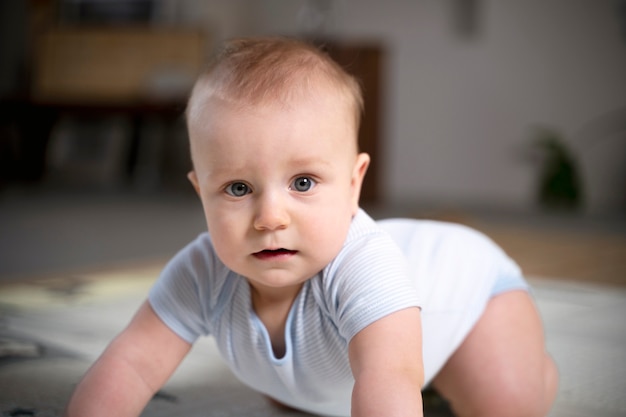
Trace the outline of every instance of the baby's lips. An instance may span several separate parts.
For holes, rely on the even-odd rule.
[[[298,251],[282,248],[276,249],[267,249],[254,253],[253,255],[258,258],[263,259],[274,259],[294,255]]]

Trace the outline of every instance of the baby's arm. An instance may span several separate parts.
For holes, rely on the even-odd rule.
[[[384,416],[388,417],[411,416],[423,416],[421,390],[423,383],[423,373],[420,312],[419,308],[408,308],[389,315],[371,324],[354,336],[349,346],[350,361],[355,381],[352,399],[352,417]]]
[[[86,374],[75,390],[66,410],[65,417],[84,416],[96,417],[101,416],[138,416],[156,391],[163,385],[190,350],[191,345],[172,332],[156,315],[147,301],[141,307],[127,328],[116,337]]]

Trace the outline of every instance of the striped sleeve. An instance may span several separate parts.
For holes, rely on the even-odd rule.
[[[349,243],[338,257],[326,270],[328,275],[327,304],[341,335],[349,341],[360,331],[374,322],[390,314],[409,307],[420,307],[417,291],[408,277],[405,257],[390,238],[384,232],[376,232],[357,239]]]
[[[208,239],[202,235],[172,258],[163,270],[159,278],[150,290],[149,301],[157,316],[173,331],[188,343],[192,343],[201,336],[210,334],[207,317],[208,313],[207,300],[211,299],[211,292],[209,287],[210,263],[206,250],[201,249],[207,245]]]

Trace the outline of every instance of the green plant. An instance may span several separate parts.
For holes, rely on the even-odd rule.
[[[551,128],[537,128],[533,138],[533,145],[543,153],[543,161],[540,169],[538,195],[539,202],[542,207],[550,209],[580,209],[583,202],[583,187],[577,161],[561,134]]]

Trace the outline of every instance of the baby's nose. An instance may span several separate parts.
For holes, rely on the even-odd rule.
[[[278,195],[273,194],[271,195],[266,195],[259,199],[257,211],[254,222],[255,229],[260,230],[274,230],[284,228],[288,226],[290,222],[290,217],[284,199]]]

